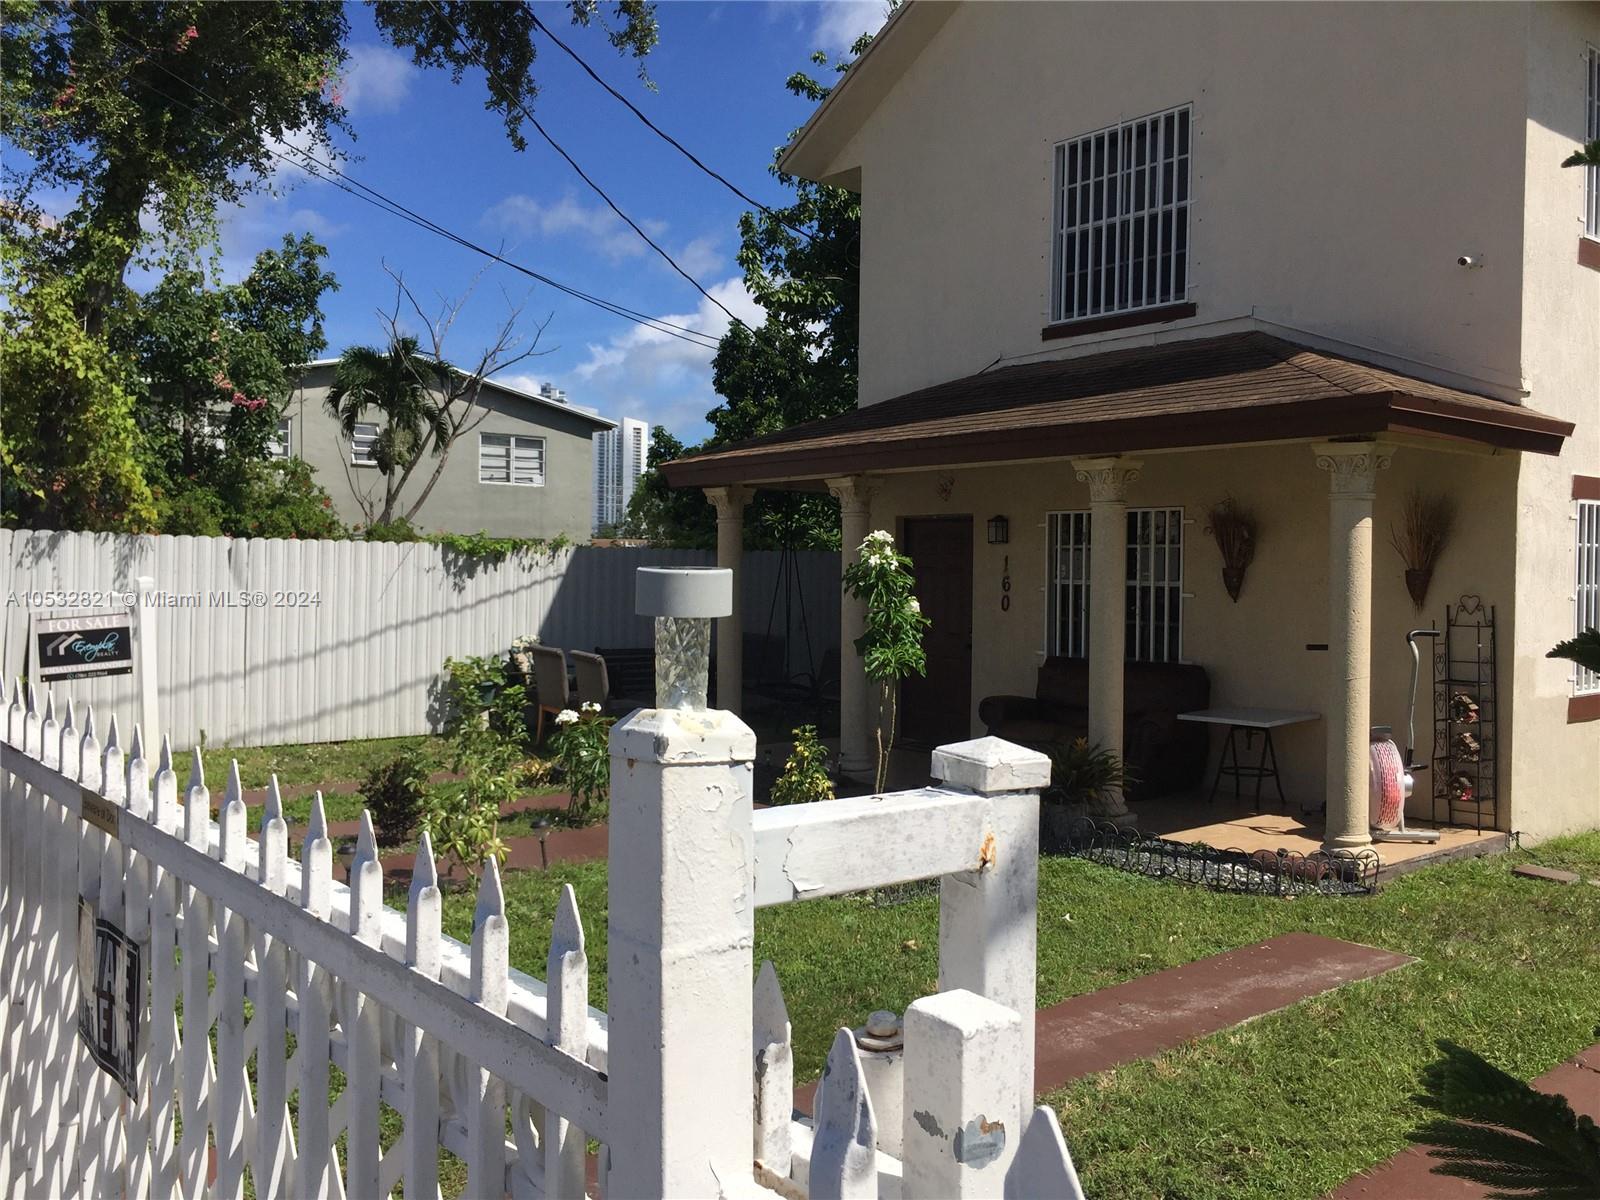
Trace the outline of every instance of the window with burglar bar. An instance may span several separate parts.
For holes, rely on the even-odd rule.
[[[1126,602],[1125,655],[1129,661],[1179,661],[1182,653],[1182,508],[1128,509],[1127,514]],[[1051,513],[1048,517],[1050,564],[1048,606],[1049,654],[1088,658],[1089,641],[1091,514],[1082,510]]]
[[[480,483],[543,486],[545,441],[540,437],[485,433],[480,435],[479,471]]]
[[[1577,503],[1575,602],[1574,633],[1581,633],[1587,629],[1600,627],[1600,501],[1582,500]],[[1579,695],[1600,694],[1600,673],[1577,666],[1575,677],[1575,693]]]
[[[291,456],[292,439],[291,441],[292,419],[285,417],[278,420],[275,435],[268,439],[265,449],[268,458],[278,460],[288,460]]]
[[[1184,302],[1188,285],[1192,105],[1184,105],[1059,143],[1055,149],[1054,235],[1051,320],[1057,323]]]
[[[1586,58],[1586,144],[1600,138],[1600,48],[1590,46]],[[1584,168],[1586,177],[1585,210],[1585,229],[1588,236],[1600,239],[1600,165],[1589,165]]]

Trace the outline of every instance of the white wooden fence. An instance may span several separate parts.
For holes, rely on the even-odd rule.
[[[307,1197],[436,1197],[445,1189],[472,1197],[684,1196],[1081,1198],[1054,1115],[1032,1106],[1037,788],[1048,772],[1042,758],[989,738],[934,752],[939,788],[751,813],[749,778],[754,736],[728,714],[638,712],[614,729],[608,931],[611,1016],[590,1009],[582,923],[569,887],[552,925],[545,983],[509,968],[507,920],[498,871],[485,867],[469,946],[440,935],[440,894],[426,838],[419,849],[405,914],[386,908],[371,822],[365,819],[348,886],[335,881],[319,797],[298,864],[290,858],[275,784],[252,842],[234,766],[216,820],[198,755],[182,790],[166,743],[153,761],[141,737],[18,689],[5,712],[0,784],[0,953],[6,1002],[0,1010],[0,1194],[28,1196],[208,1196]],[[789,1024],[772,963],[751,984],[754,908],[935,875],[941,877],[940,992],[907,1010],[903,1051],[862,1055],[849,1029],[836,1038],[811,1121],[794,1119]],[[585,1185],[586,1140],[601,1142],[594,1190]],[[894,1130],[877,1113],[904,1113]]]
[[[516,556],[497,564],[471,563],[431,544],[120,535],[0,529],[0,564],[5,564],[2,678],[22,675],[29,611],[59,615],[119,610],[140,575],[155,578],[155,593],[142,599],[160,624],[157,674],[164,728],[177,747],[199,744],[202,730],[211,744],[264,745],[409,735],[437,728],[436,690],[445,658],[505,652],[515,636],[532,633],[567,650],[651,645],[652,623],[633,614],[633,579],[638,566],[715,565],[713,552],[580,547],[549,556]],[[787,563],[779,552],[747,552],[741,567],[741,607],[746,634],[784,636],[787,616],[793,672],[820,670],[826,653],[839,647],[839,556],[828,552],[799,552]],[[103,710],[136,712],[134,683],[123,676],[81,682],[74,695]],[[746,675],[752,679],[761,663],[746,661]]]

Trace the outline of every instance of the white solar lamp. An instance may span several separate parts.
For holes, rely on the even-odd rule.
[[[712,620],[732,614],[732,570],[716,568],[641,568],[636,571],[636,614],[655,617],[655,702],[658,709],[706,710],[709,678]]]

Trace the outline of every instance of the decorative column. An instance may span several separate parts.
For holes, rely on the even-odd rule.
[[[1071,460],[1076,479],[1089,485],[1091,502],[1090,615],[1088,741],[1121,757],[1123,752],[1126,585],[1126,495],[1128,485],[1140,478],[1143,463],[1115,456]],[[1128,827],[1136,823],[1119,791],[1105,796],[1103,810],[1095,816]]]
[[[1329,675],[1325,719],[1327,736],[1325,849],[1365,847],[1371,843],[1368,806],[1372,561],[1372,515],[1377,472],[1389,467],[1395,447],[1385,443],[1358,441],[1313,444],[1316,466],[1329,474],[1328,612]]]
[[[865,601],[841,591],[840,747],[839,768],[842,774],[860,777],[867,776],[874,764],[871,735],[874,718],[869,709],[867,685],[863,666],[854,644],[865,632],[866,618]],[[828,490],[841,502],[841,568],[852,561],[860,545],[871,530],[870,502],[877,485],[865,475],[827,479]]]
[[[742,607],[739,601],[741,591],[744,512],[752,494],[751,489],[739,486],[725,486],[704,489],[704,494],[717,511],[717,567],[733,571],[733,601],[731,614],[718,620],[716,639],[718,660],[717,675],[717,704],[720,709],[737,714],[742,711]]]

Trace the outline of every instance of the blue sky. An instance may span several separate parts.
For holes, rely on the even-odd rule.
[[[455,86],[444,72],[420,70],[379,38],[364,7],[350,6],[352,59],[343,92],[357,136],[348,174],[467,237],[569,285],[718,336],[728,318],[661,261],[531,129],[526,152],[512,149],[498,114],[484,110],[481,73],[471,71]],[[811,105],[786,93],[782,82],[818,48],[838,54],[860,33],[882,25],[882,0],[748,3],[667,2],[659,5],[660,45],[646,60],[653,93],[595,29],[570,28],[563,4],[539,4],[540,16],[608,81],[706,162],[765,204],[781,203],[787,195],[767,173],[773,151],[808,115]],[[536,358],[519,363],[505,378],[521,387],[550,381],[607,417],[641,416],[692,442],[705,435],[704,413],[717,402],[710,383],[710,351],[645,330],[491,263],[445,344],[451,359],[472,362],[515,303],[524,305],[523,329],[549,317]],[[542,45],[534,69],[543,91],[533,111],[587,172],[699,282],[744,320],[756,319],[735,261],[740,200],[652,134],[553,45]],[[236,277],[258,250],[278,243],[283,233],[311,231],[325,243],[341,289],[325,303],[330,357],[349,344],[383,340],[377,310],[392,305],[395,292],[382,264],[397,268],[424,302],[466,293],[485,260],[374,208],[285,166],[274,179],[274,189],[226,215],[222,238],[227,274]]]

